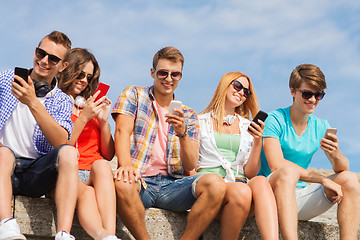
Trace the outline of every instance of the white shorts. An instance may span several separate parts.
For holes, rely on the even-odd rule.
[[[304,188],[296,188],[295,192],[298,209],[298,220],[309,220],[325,212],[331,208],[334,204],[327,197],[324,191],[324,187],[320,184],[314,183]]]

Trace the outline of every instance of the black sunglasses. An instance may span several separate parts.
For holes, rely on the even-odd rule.
[[[177,71],[175,72],[171,72],[164,70],[158,70],[160,71],[156,71],[156,77],[160,80],[165,80],[168,76],[170,72],[170,76],[173,81],[179,81],[182,77],[182,73]]]
[[[251,91],[249,89],[244,87],[238,80],[234,80],[232,81],[233,85],[233,86],[236,91],[241,91],[242,89],[245,97],[246,98],[247,98],[251,95]]]
[[[325,92],[324,91],[320,92],[313,93],[313,92],[306,90],[301,90],[299,89],[302,94],[302,98],[305,99],[309,99],[313,97],[311,96],[315,96],[316,101],[317,100],[321,100],[325,96]]]
[[[54,55],[48,53],[42,49],[38,47],[37,47],[35,51],[35,56],[40,60],[42,59],[46,56],[48,56],[49,63],[53,65],[57,65],[62,59]]]
[[[82,72],[78,75],[77,79],[82,79],[86,77],[87,78],[87,82],[88,81],[92,80],[93,76],[92,74],[86,74],[85,72],[81,71]]]

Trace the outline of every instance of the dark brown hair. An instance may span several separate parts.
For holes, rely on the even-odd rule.
[[[79,95],[83,96],[86,99],[93,95],[95,91],[99,84],[100,68],[96,59],[93,54],[86,49],[82,48],[75,48],[70,51],[70,54],[68,60],[69,64],[67,68],[62,72],[58,74],[59,82],[59,88],[64,92],[68,94],[70,88],[72,84],[78,77],[81,72],[87,63],[90,61],[94,64],[93,78],[88,82],[88,85]]]

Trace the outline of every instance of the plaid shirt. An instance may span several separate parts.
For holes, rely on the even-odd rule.
[[[121,94],[114,105],[112,112],[112,116],[115,117],[115,114],[124,114],[134,118],[134,129],[131,138],[131,147],[130,152],[132,160],[133,166],[140,171],[141,174],[144,173],[149,164],[153,146],[158,130],[159,120],[154,105],[153,87],[145,87],[129,86]],[[178,178],[183,177],[184,172],[184,168],[180,159],[180,144],[179,139],[173,129],[172,125],[169,125],[167,145],[166,153],[167,169],[169,175]],[[182,109],[184,113],[185,122],[190,139],[198,144],[199,124],[197,116],[194,110],[183,105]]]
[[[45,101],[45,108],[54,119],[58,122],[60,126],[64,127],[69,133],[69,138],[73,128],[73,124],[71,120],[72,110],[72,103],[70,98],[58,88],[56,86],[55,92],[52,97],[48,97]],[[7,121],[11,116],[13,111],[19,102],[11,92],[12,87],[11,82],[14,78],[14,70],[8,70],[6,71],[0,72],[0,129],[2,129]],[[36,124],[33,136],[33,141],[36,150],[40,155],[44,155],[53,149],[53,146],[47,141],[40,128],[38,124]]]

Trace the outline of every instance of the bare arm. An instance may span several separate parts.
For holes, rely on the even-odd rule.
[[[320,148],[326,153],[327,153],[328,158],[332,165],[333,170],[337,173],[343,171],[349,170],[349,161],[341,152],[338,145],[338,139],[336,135],[329,133],[328,134],[328,135],[331,139],[322,138],[320,144]]]
[[[115,139],[115,150],[118,161],[118,168],[113,175],[116,180],[122,180],[126,183],[129,179],[129,182],[137,181],[141,177],[139,171],[132,167],[132,162],[130,152],[130,137],[133,131],[134,125],[134,120],[132,117],[122,114],[117,114],[115,118],[116,127],[114,135]]]
[[[105,101],[102,104],[100,113],[96,116],[99,122],[101,139],[100,138],[101,146],[101,153],[104,158],[110,161],[114,156],[115,152],[115,149],[113,137],[112,137],[108,121],[108,119],[111,109],[111,101],[106,97]]]
[[[12,81],[12,93],[19,101],[27,106],[34,117],[36,121],[43,133],[45,137],[49,142],[52,146],[57,147],[63,144],[67,143],[68,138],[69,134],[66,129],[59,125],[55,119],[48,113],[46,109],[41,103],[36,96],[34,86],[30,76],[28,82],[24,81],[22,78],[15,75],[14,78],[18,80],[22,84],[20,85]]]
[[[256,176],[260,170],[261,166],[261,157],[260,159],[262,144],[262,136],[265,125],[263,121],[259,120],[260,126],[255,123],[250,124],[250,129],[253,131],[248,131],[253,137],[253,143],[254,143],[248,160],[244,167],[244,173],[247,178],[251,179],[251,178]]]
[[[179,137],[180,145],[180,157],[184,168],[190,171],[194,169],[196,166],[197,162],[199,158],[199,147],[197,143],[191,140],[187,133],[185,137]],[[176,134],[180,136],[186,132],[184,131],[187,131],[185,124],[184,114],[182,110],[180,109],[175,109],[174,111],[180,114],[179,115],[179,116],[175,114],[166,114],[167,120],[165,121],[172,125]]]

